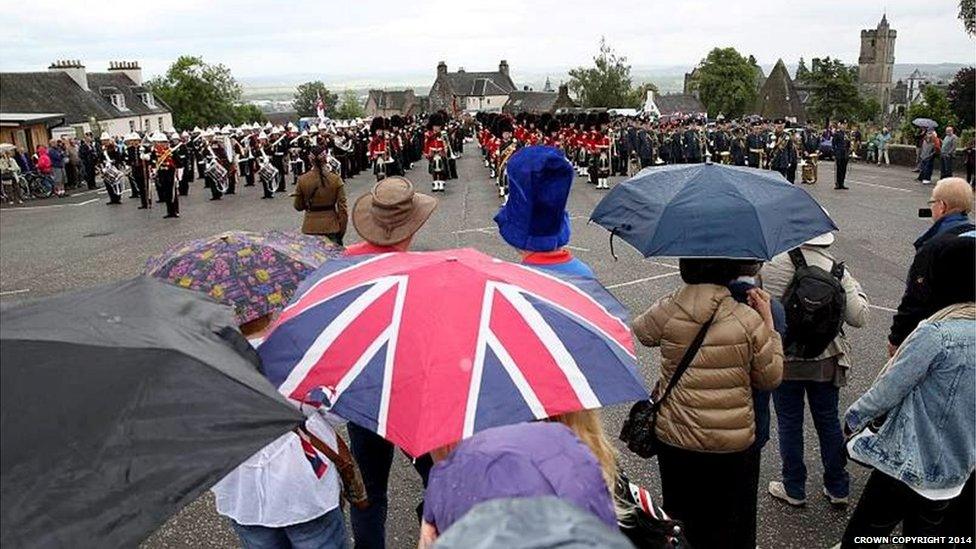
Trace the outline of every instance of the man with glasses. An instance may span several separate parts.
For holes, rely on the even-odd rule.
[[[893,355],[904,340],[917,326],[923,320],[935,312],[931,303],[931,289],[929,285],[929,276],[934,258],[945,243],[959,235],[976,229],[969,216],[972,210],[974,196],[972,188],[963,178],[954,177],[940,180],[934,187],[929,202],[929,209],[920,211],[921,216],[931,215],[933,222],[932,226],[914,242],[916,254],[908,273],[905,292],[893,320],[888,338],[889,355]]]

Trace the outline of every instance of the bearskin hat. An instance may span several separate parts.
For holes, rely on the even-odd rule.
[[[430,115],[428,119],[426,127],[429,131],[435,126],[444,127],[444,118],[439,111]]]
[[[553,119],[553,114],[546,112],[541,114],[538,118],[537,125],[540,128],[545,129],[548,125]]]
[[[403,126],[404,122],[403,118],[399,115],[394,114],[390,118],[386,127],[389,129],[399,128]]]
[[[610,115],[608,111],[604,111],[597,114],[597,124],[610,124]]]
[[[524,124],[527,126],[538,126],[538,119],[536,115],[532,113],[526,113],[524,120]]]
[[[372,119],[370,126],[370,133],[375,134],[379,130],[386,130],[386,120],[381,116],[377,116]]]
[[[555,119],[551,119],[547,121],[546,126],[543,126],[545,131],[548,136],[552,134],[557,133],[561,130],[561,125],[559,121]]]

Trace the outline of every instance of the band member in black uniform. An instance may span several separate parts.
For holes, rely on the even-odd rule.
[[[775,129],[772,141],[773,145],[770,154],[770,167],[781,174],[791,183],[795,183],[795,168],[797,160],[797,153],[794,142],[791,135],[785,131],[785,119],[779,118],[773,121]]]
[[[135,195],[139,197],[141,204],[138,209],[147,209],[149,206],[148,194],[146,185],[149,174],[149,168],[148,161],[150,153],[150,148],[141,146],[141,137],[136,133],[133,132],[125,136],[125,152],[124,159],[129,168],[130,176]]]
[[[851,144],[846,130],[847,120],[841,120],[838,124],[832,138],[832,147],[835,160],[835,168],[836,172],[835,189],[849,189],[845,184],[848,164],[850,156],[850,150]]]
[[[761,122],[755,120],[751,126],[751,131],[747,137],[746,141],[746,145],[748,153],[748,166],[755,168],[761,168],[766,148],[766,141],[762,132]]]
[[[258,167],[258,174],[261,180],[263,194],[262,199],[273,199],[277,184],[278,174],[274,174],[274,171],[266,166],[273,167],[273,151],[267,135],[261,130],[257,136],[257,146],[255,150],[255,160]]]
[[[726,164],[732,164],[731,148],[732,142],[732,136],[728,129],[728,122],[720,116],[717,129],[713,133],[711,143],[712,154],[717,156],[718,163]]]
[[[285,167],[284,159],[288,148],[287,137],[280,127],[274,127],[269,137],[271,144],[272,155],[271,156],[272,165],[278,170],[278,180],[275,192],[285,192],[286,188],[284,179]]]
[[[683,133],[680,126],[673,127],[673,129],[669,139],[671,156],[670,162],[674,164],[683,163],[685,162],[684,154],[685,150],[683,140]]]
[[[102,133],[100,140],[101,142],[101,155],[99,159],[102,170],[102,175],[105,187],[109,196],[109,200],[108,205],[116,205],[121,204],[121,195],[118,191],[122,180],[124,177],[121,172],[125,165],[122,156],[117,147],[113,139],[106,133]],[[114,185],[110,183],[108,173],[115,174],[118,182]]]
[[[818,176],[818,169],[817,164],[819,159],[820,149],[820,136],[813,124],[808,122],[802,134],[802,150],[805,164],[810,167],[804,167],[801,177],[803,182],[809,184],[813,184],[817,182]]]
[[[227,171],[229,163],[222,141],[219,137],[214,138],[208,137],[209,141],[207,146],[208,164],[208,169],[214,162]],[[222,188],[226,183],[223,181],[219,181],[214,170],[210,169],[204,175],[211,193],[210,201],[221,200],[224,193]]]
[[[154,170],[158,183],[158,187],[161,191],[160,198],[166,205],[167,214],[163,218],[179,218],[179,199],[176,187],[176,181],[181,175],[180,170],[185,168],[181,167],[175,158],[165,135],[161,133],[157,133],[152,136],[153,150],[149,160]]]
[[[183,166],[189,166],[191,161],[190,158],[189,147],[182,140],[181,136],[174,132],[169,137],[169,141],[172,154],[176,159],[178,165]],[[192,174],[192,170],[181,170],[181,175],[176,182],[179,196],[188,196]]]
[[[747,149],[746,137],[744,128],[736,124],[732,131],[729,148],[732,164],[736,166],[746,166]]]
[[[234,137],[233,144],[237,158],[238,173],[242,175],[245,181],[244,187],[255,186],[255,180],[253,164],[252,141],[249,129],[240,128]]]
[[[683,157],[685,162],[695,164],[703,162],[703,152],[704,144],[702,140],[702,135],[697,125],[696,120],[690,120],[682,137],[683,149]]]
[[[196,170],[196,177],[203,179],[205,176],[207,153],[206,152],[206,132],[196,126],[191,134],[192,151],[191,156],[195,164]],[[192,169],[192,166],[187,167]]]

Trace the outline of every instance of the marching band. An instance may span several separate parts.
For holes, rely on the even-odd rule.
[[[103,133],[99,168],[111,205],[120,204],[127,181],[133,199],[139,197],[141,209],[151,209],[153,188],[158,202],[166,204],[166,218],[179,217],[179,197],[188,195],[192,181],[202,177],[213,201],[236,193],[239,175],[245,188],[261,185],[263,199],[273,199],[308,170],[308,155],[315,146],[327,149],[328,167],[345,180],[370,169],[376,180],[403,174],[425,158],[433,192],[446,192],[447,182],[458,177],[457,162],[468,139],[477,142],[488,176],[503,201],[508,196],[507,162],[523,146],[544,145],[560,149],[579,175],[596,189],[608,190],[612,176],[631,176],[643,169],[662,164],[710,162],[775,170],[794,183],[799,168],[801,182],[811,184],[817,182],[817,165],[824,137],[811,126],[789,128],[783,119],[766,121],[753,116],[742,121],[726,119],[721,115],[710,121],[702,115],[675,115],[653,118],[613,117],[606,110],[513,115],[485,111],[459,117],[440,111],[424,116],[395,116],[361,120],[282,125],[252,124],[155,133],[143,136],[133,132],[117,140]]]

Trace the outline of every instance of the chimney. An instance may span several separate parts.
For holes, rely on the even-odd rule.
[[[437,66],[437,75],[439,76],[446,75],[448,71],[446,63],[444,61],[440,61]]]
[[[89,87],[85,67],[79,60],[57,60],[48,67],[48,70],[54,72],[62,72],[68,75],[80,87],[85,91],[89,91]]]
[[[506,76],[509,76],[509,66],[506,60],[501,60],[499,66],[499,72],[500,72]]]
[[[111,61],[109,65],[109,72],[113,73],[117,72],[121,72],[128,76],[137,86],[141,86],[143,82],[141,68],[137,61]]]

